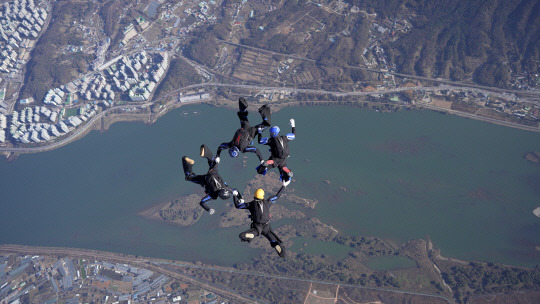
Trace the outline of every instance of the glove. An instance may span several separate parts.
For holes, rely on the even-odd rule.
[[[232,192],[233,196],[237,196],[238,194],[238,192],[235,188]]]
[[[291,182],[290,178],[288,181],[283,181],[283,186],[285,187]]]
[[[218,157],[216,157],[214,161],[215,161],[216,164],[219,164],[220,160],[220,159],[219,155]]]
[[[295,125],[295,121],[292,117],[290,120],[290,124],[292,128],[293,127],[294,129]]]
[[[214,209],[210,209],[209,212],[210,215],[212,215],[216,212],[215,211]]]

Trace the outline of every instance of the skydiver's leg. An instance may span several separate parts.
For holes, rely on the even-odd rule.
[[[258,110],[258,111],[260,114],[262,119],[262,123],[259,125],[257,126],[265,127],[267,127],[266,128],[271,126],[271,110],[269,105],[262,105]]]
[[[203,144],[200,148],[200,155],[202,158],[206,158],[208,161],[209,166],[212,166],[213,164],[214,159],[213,155],[211,151],[207,146]]]
[[[243,98],[240,98],[239,101],[239,110],[237,113],[237,115],[239,118],[241,125],[242,128],[246,128],[246,124],[247,124],[249,128],[248,113],[247,109],[248,107],[247,101]]]
[[[245,153],[246,152],[256,153],[257,157],[258,157],[260,162],[264,161],[261,153],[258,148],[250,145],[246,147],[243,152]]]
[[[187,177],[193,174],[192,169],[192,168],[194,164],[194,160],[191,159],[186,156],[183,156],[182,159],[182,163],[183,169],[187,180]]]
[[[283,258],[285,257],[285,249],[283,248],[281,240],[277,236],[272,230],[269,223],[268,225],[264,225],[268,227],[263,230],[262,235],[266,237],[269,241],[271,246],[275,249],[279,256]]]
[[[204,182],[204,175],[197,175],[192,172],[192,168],[194,164],[194,160],[191,159],[185,156],[183,157],[182,158],[182,162],[183,168],[185,175],[185,179],[192,182],[202,185]]]
[[[247,112],[248,104],[245,98],[244,97],[240,97],[242,98],[239,98],[239,111],[242,112]]]
[[[250,128],[251,126],[248,119],[248,113],[247,111],[241,112],[243,111],[238,111],[237,114],[239,118],[241,126],[241,128],[247,129],[245,128]]]
[[[252,226],[251,228],[239,234],[239,238],[240,238],[242,242],[251,242],[251,240],[255,237],[259,235],[257,228]]]

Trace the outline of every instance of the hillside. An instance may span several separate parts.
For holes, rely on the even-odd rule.
[[[379,14],[391,18],[406,15],[411,19],[413,29],[395,41],[386,44],[390,60],[395,63],[398,69],[404,73],[461,80],[472,78],[477,83],[490,86],[509,87],[511,83],[511,77],[526,73],[533,74],[539,71],[538,61],[540,50],[540,1],[512,0],[474,1],[444,0],[387,0],[367,4],[362,1],[351,1],[356,5],[373,10]]]

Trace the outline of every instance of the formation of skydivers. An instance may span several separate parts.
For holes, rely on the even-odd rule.
[[[293,173],[287,166],[286,160],[289,156],[288,142],[295,138],[295,120],[290,118],[290,124],[293,132],[286,135],[279,135],[281,129],[277,126],[271,126],[271,111],[269,105],[264,105],[258,109],[262,122],[255,126],[251,126],[248,119],[248,104],[245,98],[239,98],[239,110],[237,114],[240,121],[240,127],[235,133],[231,141],[220,144],[215,157],[207,146],[203,144],[200,148],[200,156],[207,159],[209,168],[206,174],[200,175],[194,174],[192,170],[195,161],[185,156],[181,157],[186,180],[201,185],[204,189],[206,195],[200,200],[200,206],[212,215],[215,211],[206,204],[211,200],[216,200],[218,197],[225,200],[233,196],[235,208],[249,210],[252,222],[250,228],[239,235],[241,241],[249,242],[257,236],[262,235],[267,238],[280,257],[285,258],[285,252],[281,240],[272,230],[270,223],[270,207],[275,203],[291,180]],[[283,185],[275,195],[265,199],[264,189],[256,189],[253,201],[246,202],[237,190],[228,186],[218,172],[221,152],[227,148],[232,159],[238,157],[239,153],[255,153],[259,159],[260,164],[256,169],[259,174],[266,174],[269,169],[277,167],[280,173],[280,179]],[[252,143],[256,135],[258,144],[269,146],[271,154],[268,160],[264,160],[261,151]],[[269,128],[270,137],[262,138],[262,133]]]

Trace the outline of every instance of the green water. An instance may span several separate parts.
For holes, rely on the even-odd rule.
[[[346,107],[320,107],[288,108],[274,114],[273,121],[288,133],[288,118],[295,117],[297,124],[297,137],[290,145],[292,155],[288,162],[296,180],[291,186],[298,195],[319,200],[316,210],[301,210],[311,217],[316,217],[346,234],[372,236],[403,242],[428,235],[443,255],[462,259],[498,262],[516,265],[533,266],[540,263],[540,254],[534,247],[540,245],[540,220],[531,213],[540,203],[540,165],[528,163],[522,156],[527,152],[540,149],[540,134],[512,129],[434,112],[379,113]],[[140,123],[116,123],[105,133],[93,132],[78,141],[56,150],[38,154],[22,155],[15,162],[0,161],[0,243],[80,247],[191,261],[196,260],[227,265],[244,261],[261,253],[240,243],[237,235],[246,228],[219,229],[217,215],[226,210],[222,200],[211,203],[217,212],[212,216],[205,214],[200,222],[186,228],[165,224],[140,217],[137,213],[157,203],[193,192],[203,195],[201,187],[184,181],[180,161],[182,155],[194,156],[196,172],[206,171],[206,166],[197,156],[201,142],[213,147],[231,138],[238,124],[234,111],[192,104],[169,113],[150,126]],[[250,157],[246,168],[224,154],[219,170],[230,185],[240,188],[255,174],[256,157]],[[340,249],[326,249],[320,253],[342,255]],[[181,115],[185,112],[197,111],[198,115]],[[276,221],[272,226],[279,227],[284,222]]]

